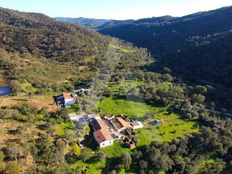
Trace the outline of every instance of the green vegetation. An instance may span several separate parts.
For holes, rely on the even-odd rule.
[[[72,133],[72,129],[74,128],[74,124],[71,122],[65,122],[61,124],[58,124],[54,125],[54,133],[59,136],[62,137],[65,135],[73,134]]]
[[[106,164],[105,161],[98,162],[86,163],[82,161],[76,161],[75,163],[70,165],[71,168],[77,170],[81,171],[81,170],[85,171],[85,170],[87,171],[86,174],[102,174],[102,168],[103,170]]]
[[[172,115],[158,115],[154,118],[162,120],[163,123],[160,125],[152,125],[148,123],[147,123],[143,129],[136,130],[136,136],[138,139],[138,146],[147,145],[154,141],[163,142],[170,142],[175,139],[178,138],[183,137],[189,134],[199,133],[199,129],[197,127],[197,123],[194,121],[186,121],[182,119],[181,118],[181,117],[175,114],[170,114]]]
[[[99,108],[99,113],[104,115],[105,114],[110,114],[117,115],[124,114],[132,118],[142,118],[147,114],[153,114],[161,112],[166,108],[157,107],[153,107],[144,103],[126,100],[127,99],[122,99],[106,98],[100,102],[98,106]]]
[[[115,45],[111,44],[110,43],[109,47],[115,49],[119,50],[125,53],[132,53],[136,51],[136,50],[130,47],[127,48]]]
[[[108,85],[108,89],[110,92],[114,92],[117,93],[117,92],[121,93],[125,93],[145,83],[141,81],[125,80],[127,81],[121,81],[117,83],[118,82],[109,82]]]
[[[130,149],[129,149],[125,147],[124,148],[122,142],[118,141],[115,141],[113,146],[110,146],[103,149],[101,150],[107,154],[107,157],[111,158],[116,157],[121,157],[119,156],[123,153],[121,152],[126,152],[131,153]]]

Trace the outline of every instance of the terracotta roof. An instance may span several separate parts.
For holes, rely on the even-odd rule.
[[[67,93],[63,93],[63,97],[66,99],[73,99],[75,98],[70,95],[72,94]]]
[[[130,128],[131,127],[130,123],[126,121],[122,118],[121,117],[117,117],[118,122],[120,122],[122,126],[126,128]]]
[[[105,141],[108,141],[113,140],[113,139],[108,131],[104,129],[99,130],[94,132],[94,137],[95,139],[99,144]]]

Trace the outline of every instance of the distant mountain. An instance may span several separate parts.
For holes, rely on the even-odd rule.
[[[86,18],[81,17],[79,18],[71,18],[59,17],[54,18],[58,21],[69,23],[76,24],[80,24],[88,28],[92,29],[96,29],[101,26],[108,22],[112,21],[110,20],[102,19]]]
[[[171,69],[173,73],[184,78],[184,79],[192,81],[203,81],[213,83],[222,84],[228,87],[232,87],[232,49],[231,45],[232,41],[232,6],[206,12],[201,12],[181,17],[175,17],[167,16],[156,18],[157,17],[152,18],[142,19],[134,21],[112,21],[101,26],[98,31],[104,34],[113,36],[133,43],[138,46],[147,48],[153,55],[157,61],[153,69],[165,66]]]

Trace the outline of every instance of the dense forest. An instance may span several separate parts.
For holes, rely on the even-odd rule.
[[[157,55],[150,50],[157,58],[156,63],[146,49],[138,48],[129,43],[86,29],[82,26],[60,22],[41,14],[26,13],[0,8],[0,83],[8,85],[13,89],[12,97],[0,98],[0,173],[16,174],[23,173],[80,174],[104,173],[108,174],[125,173],[152,174],[161,173],[170,174],[174,173],[187,174],[221,173],[228,174],[232,172],[232,125],[231,118],[227,117],[222,113],[215,113],[217,98],[213,98],[218,94],[214,85],[190,83],[186,83],[181,78],[173,76],[175,69],[168,65],[159,69],[160,63],[168,55],[174,54],[173,50],[169,52],[163,51],[162,45],[156,48],[160,51]],[[129,149],[119,142],[115,142],[113,147],[100,149],[93,138],[93,129],[86,123],[81,124],[69,121],[68,113],[83,112],[101,114],[125,114],[132,119],[143,121],[147,120],[145,128],[131,133],[130,137],[135,143],[135,149]],[[72,92],[80,87],[89,88],[87,92],[78,97],[78,102],[70,108],[56,108],[56,110],[48,111],[48,107],[38,107],[31,104],[33,99],[48,100],[54,95],[66,92]],[[141,26],[148,26],[160,28],[171,25],[177,25],[184,21],[192,23],[204,16],[211,22],[210,14],[203,13],[181,18],[173,18],[168,16],[159,18],[140,20]],[[23,101],[16,105],[1,105],[5,99]],[[175,54],[176,57],[190,50],[197,43],[193,43]],[[199,44],[215,50],[217,44]],[[229,49],[230,45],[224,43],[226,39],[222,39],[220,45],[224,44],[225,51]],[[225,27],[217,30],[227,30],[231,20],[224,23]],[[230,85],[229,78],[226,84],[224,80],[219,82],[226,86]],[[181,40],[172,43],[179,48],[177,42],[183,46]],[[156,126],[157,118],[163,123]],[[133,35],[133,31],[127,31],[128,36]],[[198,52],[194,51],[193,57],[197,57]],[[204,47],[199,54],[205,54]],[[135,21],[126,21],[133,25]],[[229,8],[219,10],[219,14],[223,11]],[[148,24],[151,20],[155,24]],[[230,70],[223,67],[224,71]],[[218,79],[223,76],[218,74]],[[48,105],[54,105],[53,101]],[[81,149],[80,143],[84,143]],[[201,29],[198,34],[203,33]],[[20,97],[15,99],[14,95]],[[230,34],[230,30],[225,35]],[[200,51],[200,46],[196,48]],[[179,66],[184,66],[174,62]],[[228,97],[228,92],[224,95]]]
[[[232,14],[232,7],[226,7],[224,8],[207,12],[202,12],[182,17],[175,17],[167,16],[156,18],[141,19],[136,21],[112,21],[103,25],[98,29],[101,33],[117,37],[141,47],[148,48],[148,49],[156,59],[156,63],[150,68],[153,70],[158,70],[164,67],[170,68],[175,76],[179,76],[187,82],[195,83],[199,83],[211,85],[215,88],[217,94],[213,96],[219,102],[217,107],[231,109],[231,101],[226,95],[231,96],[231,91],[230,89],[232,85],[231,72],[231,32],[232,24],[231,20]]]

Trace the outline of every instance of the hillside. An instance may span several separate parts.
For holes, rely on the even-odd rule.
[[[93,59],[101,55],[110,40],[94,32],[88,30],[80,26],[68,24],[57,22],[51,18],[41,14],[29,13],[23,13],[6,9],[0,8],[0,21],[1,35],[0,46],[5,49],[9,51],[14,51],[23,52],[28,51],[29,53],[60,61],[73,61],[81,63],[86,57],[93,57]]]
[[[17,11],[1,8],[0,9],[0,45],[2,56],[0,60],[1,67],[0,76],[2,74],[4,83],[9,83],[10,80],[17,80],[21,82],[23,79],[26,80],[34,86],[53,87],[59,85],[64,81],[81,76],[93,77],[93,74],[101,67],[104,60],[108,58],[110,59],[117,54],[118,58],[122,60],[127,58],[127,62],[121,61],[120,66],[125,68],[124,63],[126,63],[128,68],[128,60],[130,62],[129,67],[139,66],[144,64],[145,59],[148,59],[148,55],[145,50],[136,48],[131,45],[122,42],[118,40],[103,36],[97,32],[91,31],[81,26],[56,21],[43,14],[31,13],[24,13]],[[133,63],[135,59],[139,59],[137,66]],[[14,56],[14,60],[10,58]],[[132,51],[125,51],[123,49]]]
[[[58,21],[69,23],[76,24],[80,24],[90,29],[96,29],[101,26],[105,24],[106,23],[110,22],[112,20],[101,19],[87,18],[79,17],[81,18],[76,18],[60,17],[59,17],[54,18]]]
[[[150,18],[133,21],[117,21],[104,24],[99,30],[101,33],[113,36],[131,42],[136,45],[142,47],[147,48],[157,60],[156,69],[165,66],[171,69],[174,74],[192,82],[199,81],[203,81],[220,84],[228,87],[232,87],[231,70],[231,47],[229,43],[231,43],[232,15],[232,6],[206,12],[202,12],[182,17],[175,17],[167,16],[156,18]]]

